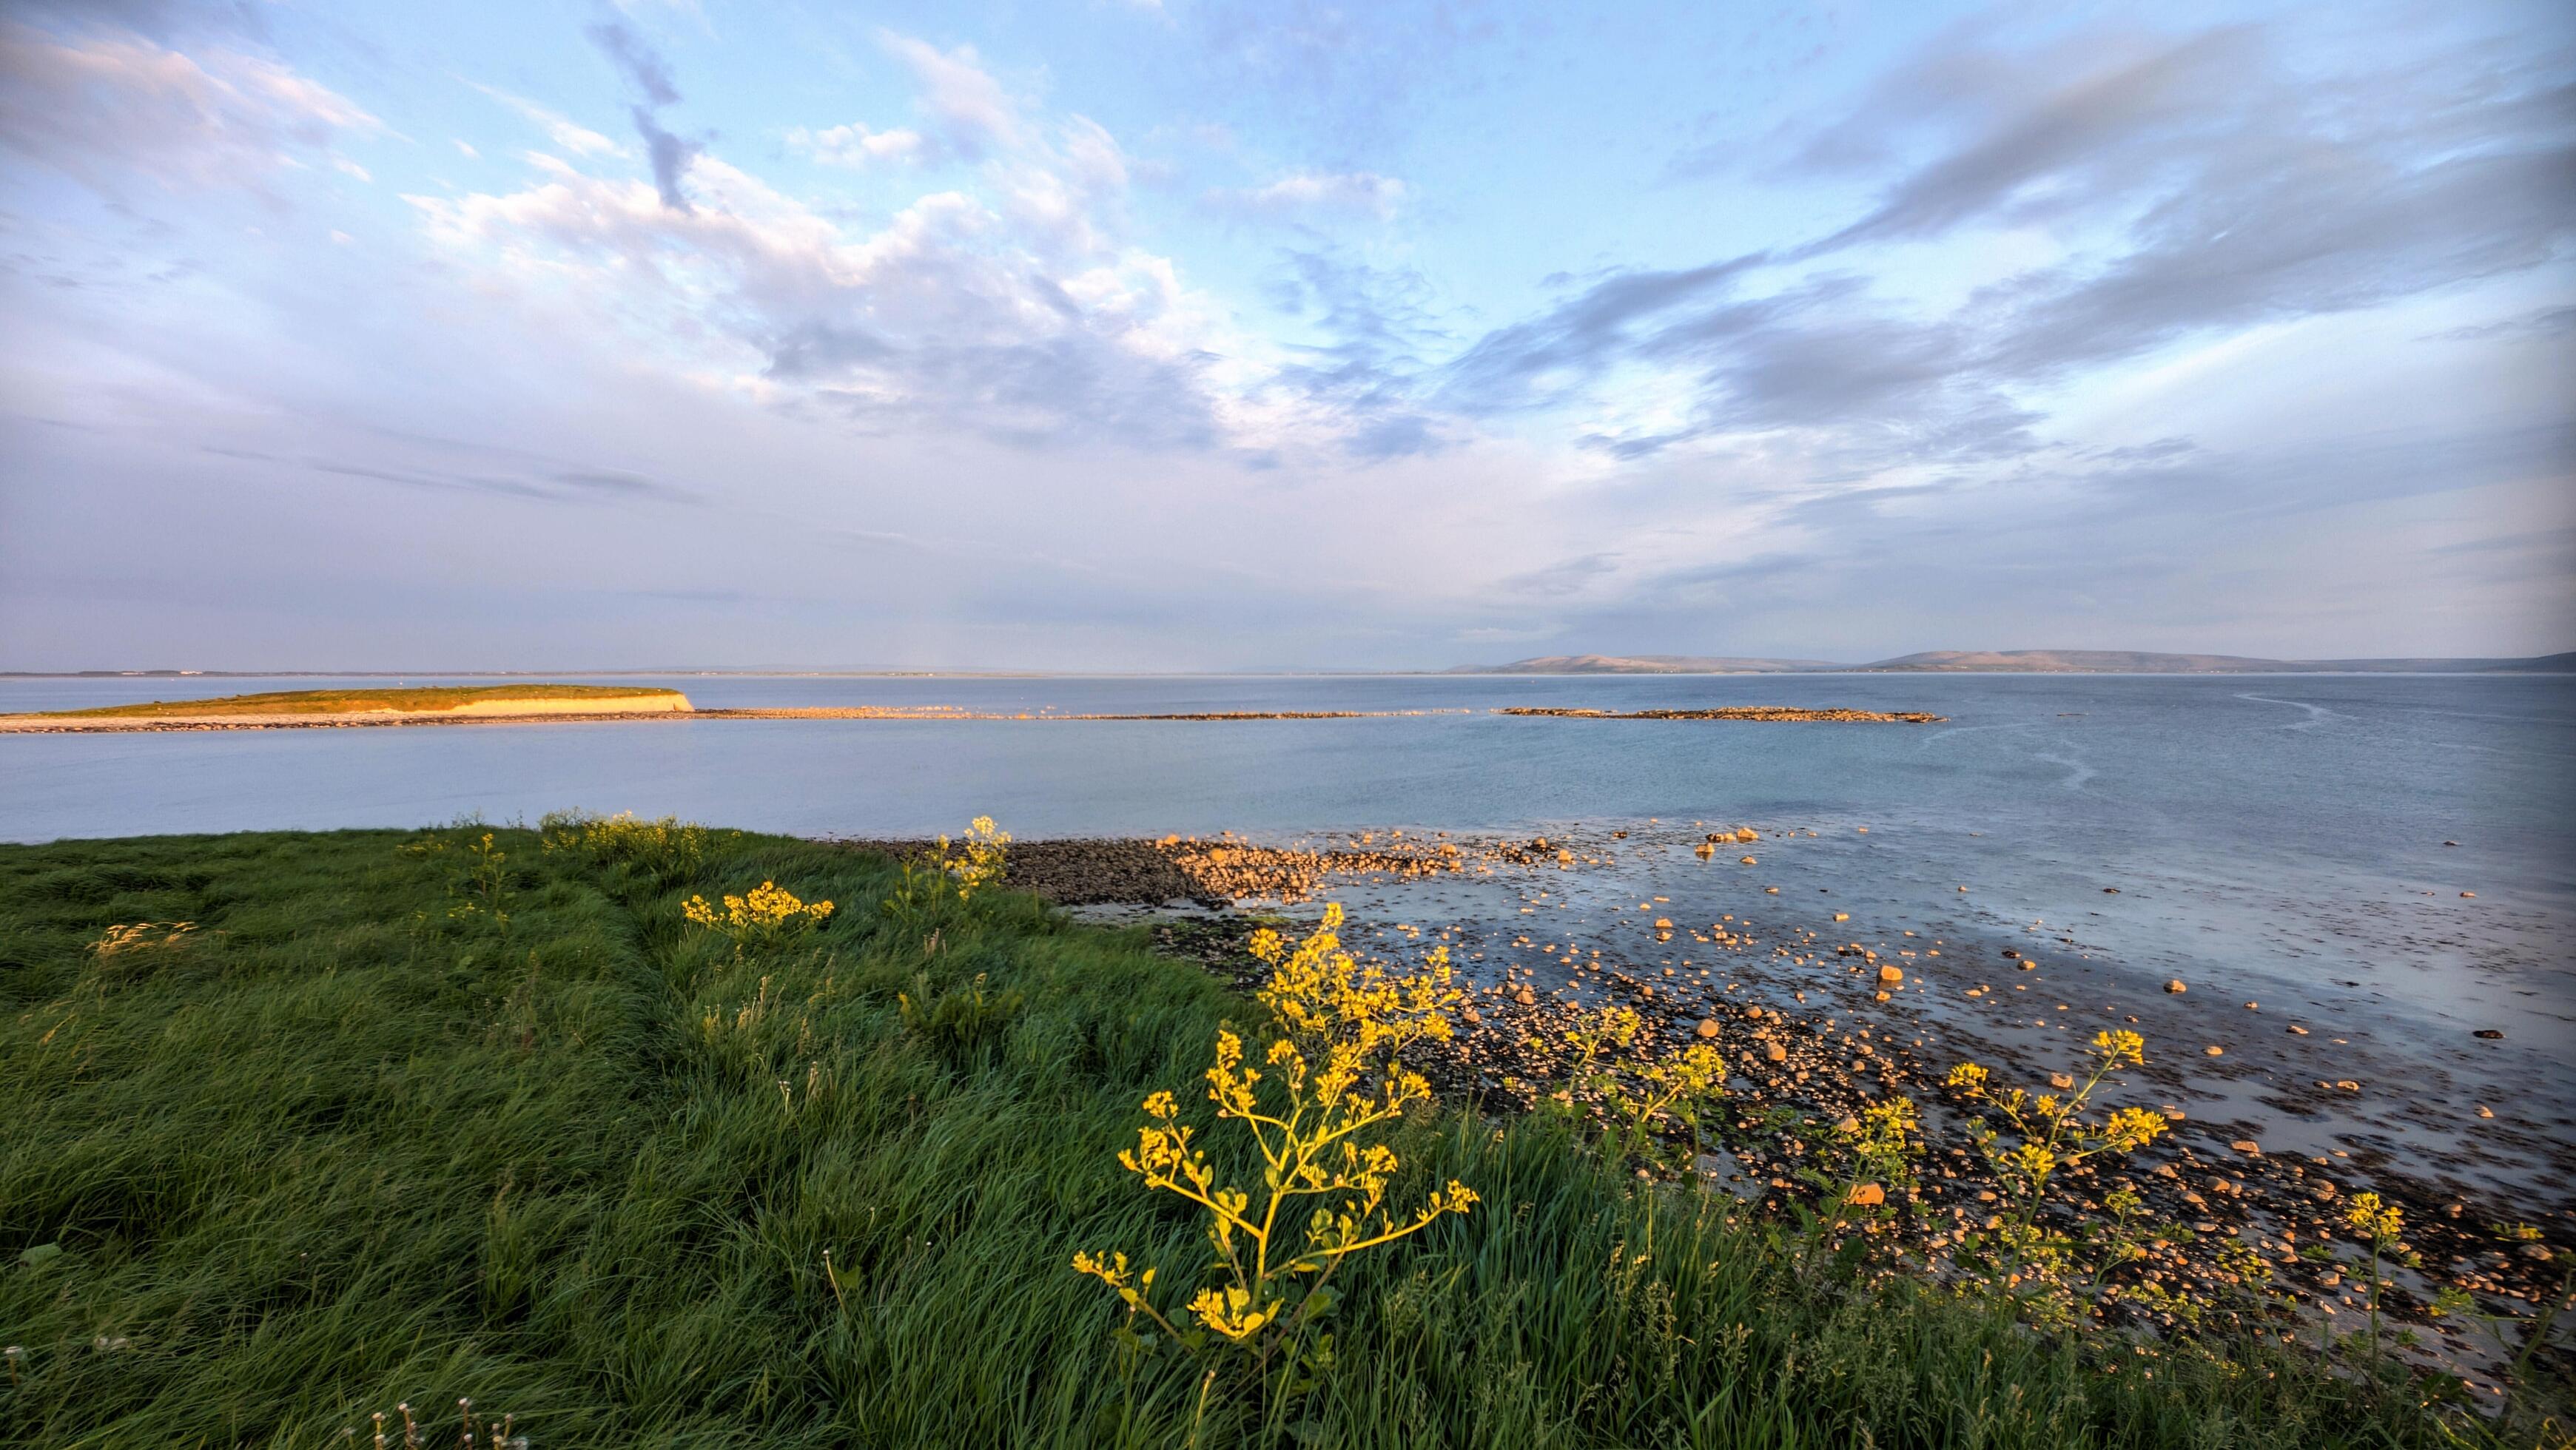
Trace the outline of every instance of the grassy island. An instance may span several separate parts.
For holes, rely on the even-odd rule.
[[[1086,928],[1023,893],[975,890],[857,849],[672,825],[183,837],[0,846],[0,1329],[9,1347],[0,1442],[65,1447],[366,1445],[374,1413],[411,1405],[435,1444],[458,1444],[459,1398],[540,1450],[577,1446],[1831,1446],[2536,1445],[2551,1435],[2526,1395],[2506,1421],[2442,1407],[2386,1361],[2336,1363],[2270,1336],[2157,1338],[2033,1328],[1974,1295],[1836,1251],[1718,1191],[1640,1177],[1555,1115],[1489,1116],[1458,1102],[1412,1104],[1389,1131],[1397,1206],[1463,1181],[1479,1201],[1349,1262],[1316,1337],[1260,1367],[1156,1333],[1070,1259],[1113,1248],[1164,1268],[1153,1296],[1175,1315],[1212,1258],[1201,1220],[1124,1169],[1147,1095],[1173,1089],[1225,1172],[1242,1182],[1248,1154],[1202,1099],[1212,1038],[1264,1009],[1200,967],[1153,953],[1145,931]]]
[[[438,714],[474,710],[494,713],[522,706],[531,714],[574,708],[688,709],[687,696],[676,690],[643,687],[531,683],[502,685],[348,689],[254,693],[199,700],[159,701],[47,713],[37,718],[81,719],[158,718],[391,713]]]

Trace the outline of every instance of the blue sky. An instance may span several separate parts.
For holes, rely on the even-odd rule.
[[[111,2],[11,7],[0,38],[0,668],[1407,668],[1584,650],[1870,659],[1922,648],[2146,648],[2305,656],[2540,653],[2576,645],[2576,20],[2563,4],[1580,7],[1270,4],[373,6]]]

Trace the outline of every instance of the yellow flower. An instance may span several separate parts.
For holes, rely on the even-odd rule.
[[[2143,1036],[2137,1032],[2123,1029],[2097,1033],[2095,1047],[2111,1066],[2128,1065],[2139,1065],[2143,1063]]]
[[[2354,1195],[2346,1208],[2344,1218],[2348,1225],[2376,1240],[2394,1239],[2403,1230],[2403,1213],[2397,1205],[2385,1203],[2378,1193],[2365,1191]]]
[[[1946,1083],[1950,1087],[1972,1097],[1982,1095],[1990,1074],[1987,1069],[1973,1062],[1966,1062],[1955,1066],[1947,1076]]]
[[[2164,1132],[2168,1124],[2161,1114],[2142,1108],[2122,1108],[2112,1114],[2104,1130],[2112,1146],[2125,1150],[2147,1145]]]

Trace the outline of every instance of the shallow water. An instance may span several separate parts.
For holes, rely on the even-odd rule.
[[[2134,1015],[2162,1054],[2153,1089],[2191,1114],[2305,1153],[2355,1152],[2478,1190],[2565,1200],[2576,1107],[2576,680],[2565,677],[1832,675],[1791,677],[668,678],[702,706],[943,704],[992,711],[1472,710],[1478,713],[1277,722],[719,721],[0,738],[0,837],[11,839],[518,819],[572,806],[805,834],[921,836],[989,812],[1022,837],[1241,832],[1272,839],[1370,828],[1578,836],[1616,860],[1544,882],[1546,903],[1496,881],[1398,893],[1359,888],[1376,917],[1464,924],[1498,967],[1509,935],[1541,916],[1584,947],[1659,970],[1664,957],[1636,903],[1702,928],[1730,913],[1768,937],[1804,930],[1918,955],[1899,1007],[1948,1039],[2020,1058],[2062,1060],[2099,1024]],[[1937,711],[1949,722],[1930,726],[1530,719],[1481,713],[1520,704],[1632,709],[1761,704]],[[27,710],[333,683],[204,679],[0,681],[0,711]],[[1762,827],[1766,841],[1699,862],[1697,825]],[[2004,975],[2003,945],[2039,955],[2041,970]]]

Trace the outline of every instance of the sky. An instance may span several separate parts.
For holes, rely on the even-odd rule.
[[[0,669],[1408,669],[1587,651],[1870,660],[1921,649],[2111,648],[2315,657],[2538,654],[2576,645],[2576,11],[2564,3],[1503,5],[1461,0],[836,4],[0,0]]]

